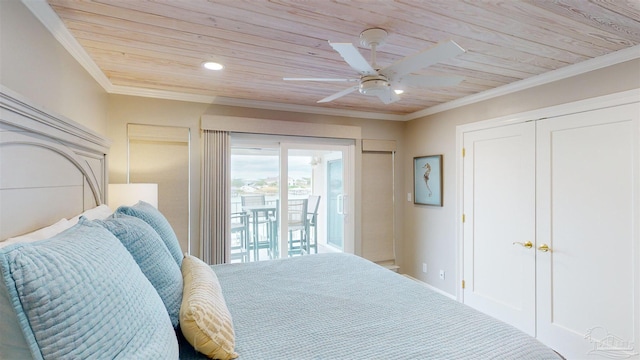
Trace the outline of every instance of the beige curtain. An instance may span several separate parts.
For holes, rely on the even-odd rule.
[[[230,262],[230,184],[231,180],[230,169],[230,133],[225,131],[203,130],[202,178],[201,182],[202,186],[201,195],[201,238],[202,260],[209,264],[220,264]]]

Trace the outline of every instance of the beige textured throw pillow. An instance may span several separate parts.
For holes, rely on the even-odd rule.
[[[195,257],[185,254],[181,267],[184,286],[182,302],[179,317],[180,328],[187,341],[198,351],[213,359],[234,359],[239,355],[234,351],[235,343],[235,338],[232,319],[225,302],[217,276],[207,264]]]

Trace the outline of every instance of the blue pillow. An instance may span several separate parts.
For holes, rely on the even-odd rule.
[[[143,273],[155,288],[163,301],[173,326],[177,327],[179,319],[179,313],[182,300],[183,282],[181,271],[159,235],[149,224],[138,218],[119,213],[111,216],[104,220],[93,220],[107,229],[117,237],[131,254],[139,266]]]
[[[0,280],[0,359],[28,359],[32,357],[29,346],[26,341],[25,337],[21,331],[21,320],[25,322],[27,318],[19,319],[15,311],[9,295],[8,290]]]
[[[139,201],[138,203],[132,206],[121,206],[114,212],[133,216],[141,219],[148,223],[160,236],[164,242],[167,248],[180,268],[183,256],[176,234],[167,220],[158,209],[143,201]]]
[[[176,335],[161,299],[127,250],[114,235],[104,228],[85,219],[81,219],[77,225],[47,240],[26,244],[18,244],[0,249],[0,285],[4,286],[32,355],[34,359],[85,358],[178,358],[178,345]]]

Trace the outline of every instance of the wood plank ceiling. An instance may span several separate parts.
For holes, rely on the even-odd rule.
[[[640,44],[640,0],[508,0],[504,1],[458,0],[244,0],[97,0],[47,0],[53,10],[114,86],[159,90],[207,96],[394,114],[407,114],[528,78]],[[384,66],[451,38],[468,52],[419,71],[423,75],[462,75],[466,79],[458,86],[427,89],[408,89],[397,102],[385,106],[378,98],[365,96],[355,92],[328,103],[316,104],[318,100],[349,87],[353,83],[284,82],[282,77],[312,77],[353,78],[358,76],[330,46],[328,41],[356,43],[364,58],[370,59],[370,50],[359,47],[359,32],[372,27],[385,28],[389,34],[387,42],[378,49],[377,64]],[[214,60],[225,65],[224,71],[212,72],[200,67],[203,60]]]

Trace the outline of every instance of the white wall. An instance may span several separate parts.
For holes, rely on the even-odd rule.
[[[19,0],[0,0],[0,84],[21,95],[50,112],[67,117],[101,134],[106,134],[107,124],[107,94]]]
[[[403,271],[451,294],[455,294],[457,285],[455,273],[457,269],[456,230],[459,221],[456,217],[456,157],[460,155],[456,147],[456,126],[463,124],[489,119],[627,90],[640,88],[640,60],[634,60],[574,77],[452,110],[436,114],[409,122],[405,129],[405,155],[402,159],[407,173],[411,170],[413,156],[443,154],[444,192],[443,207],[420,206],[404,201],[404,245],[398,255],[404,265]],[[404,185],[404,199],[413,186],[411,177],[406,175]],[[439,279],[438,272],[441,268],[447,275],[443,281]],[[427,263],[428,270],[426,274],[422,273],[422,263]]]

